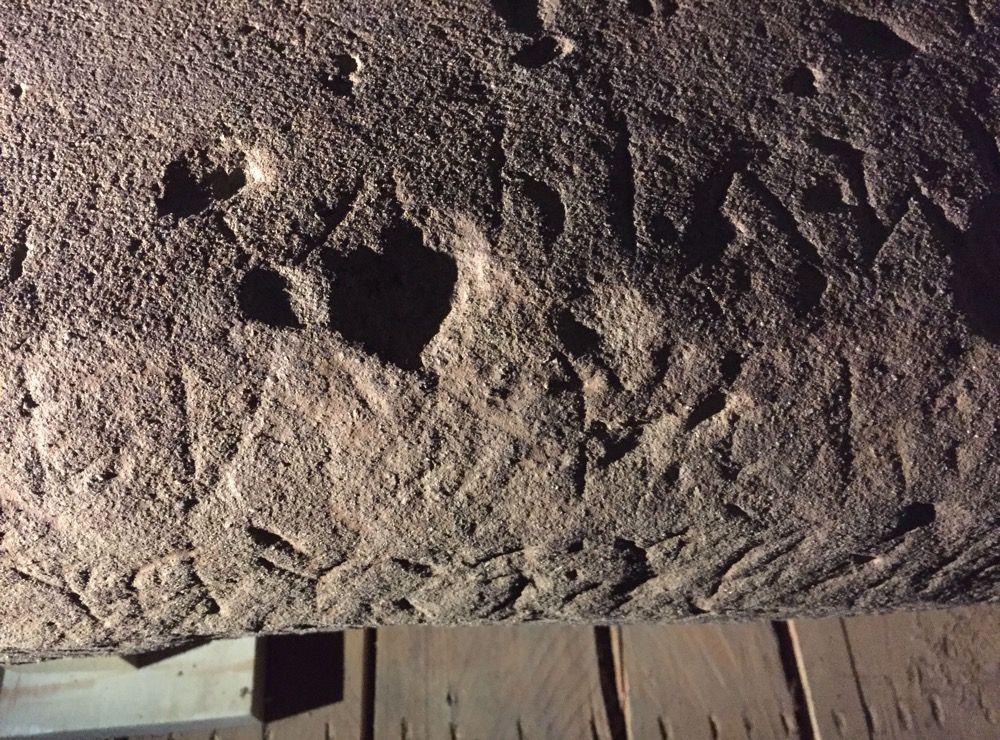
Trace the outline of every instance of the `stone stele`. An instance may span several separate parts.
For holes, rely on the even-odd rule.
[[[1000,599],[1000,124],[1000,6],[992,0],[765,0],[758,2],[691,0],[204,0],[10,0],[0,13],[0,659],[15,661],[76,652],[149,650],[194,637],[414,622],[707,620],[853,612]]]

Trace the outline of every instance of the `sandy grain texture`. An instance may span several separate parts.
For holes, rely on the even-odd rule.
[[[756,3],[697,0],[406,0],[399,2],[292,0],[8,0],[0,9],[0,658],[13,660],[78,651],[148,648],[191,636],[419,621],[704,619],[858,611],[1000,598],[998,363],[1000,359],[1000,10],[992,0],[766,0]]]

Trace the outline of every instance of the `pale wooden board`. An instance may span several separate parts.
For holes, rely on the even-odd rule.
[[[799,664],[807,682],[807,694],[817,736],[826,740],[841,738],[1000,738],[1000,610],[994,605],[948,610],[859,617],[849,619],[795,620],[793,627]]]
[[[364,712],[365,696],[365,683],[370,677],[366,676],[366,639],[364,630],[346,630],[344,634],[343,697],[338,702],[283,719],[253,726],[195,732],[181,732],[135,737],[131,740],[302,740],[314,738],[318,740],[358,740],[364,737],[363,725],[366,720]]]
[[[620,670],[624,677],[624,709],[630,737],[677,740],[713,740],[717,738],[776,738],[799,737],[795,702],[784,675],[776,633],[769,622],[750,624],[712,625],[628,625],[620,628]]]
[[[376,645],[375,738],[414,740],[486,740],[552,738],[610,738],[599,676],[593,628],[580,626],[506,625],[487,627],[422,627],[378,629]]]
[[[264,740],[264,728],[258,721],[253,724],[242,727],[211,730],[179,732],[173,732],[150,735],[131,736],[129,740]],[[316,737],[322,738],[322,734]]]
[[[0,697],[0,737],[15,737],[62,733],[66,737],[82,738],[145,732],[184,725],[202,727],[245,725],[253,721],[251,714],[254,674],[255,640],[250,638],[208,643],[139,669],[116,657],[72,658],[34,665],[12,667],[5,671]]]
[[[370,677],[366,676],[366,639],[364,630],[346,630],[344,634],[344,673],[343,696],[339,702],[288,718],[268,723],[265,730],[265,740],[299,740],[310,738],[321,740],[357,740],[363,736],[365,692],[365,683]]]

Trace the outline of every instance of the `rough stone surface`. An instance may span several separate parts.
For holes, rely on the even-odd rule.
[[[1000,150],[1000,11],[993,0],[766,0],[756,3],[697,0],[348,0],[11,1],[0,7],[0,611],[0,657],[13,660],[81,650],[144,649],[191,636],[414,621],[707,619],[867,610],[999,598]]]

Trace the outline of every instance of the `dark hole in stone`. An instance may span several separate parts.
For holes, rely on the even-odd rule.
[[[686,431],[691,431],[696,427],[724,410],[726,405],[726,393],[720,388],[712,391],[696,404],[685,423],[685,427]]]
[[[825,182],[811,185],[804,190],[801,202],[803,209],[809,212],[827,212],[836,210],[844,205],[840,189],[833,183]]]
[[[900,514],[896,525],[890,533],[886,536],[886,540],[898,538],[912,531],[932,524],[936,518],[936,510],[933,504],[921,502],[915,502],[904,507]]]
[[[622,538],[616,538],[613,543],[613,549],[620,553],[625,567],[625,572],[621,581],[612,586],[611,593],[616,596],[625,596],[654,577],[655,573],[650,566],[645,548],[630,540]]]
[[[329,70],[320,73],[319,80],[321,84],[335,95],[346,97],[352,95],[354,83],[350,76],[358,70],[358,63],[350,54],[339,54],[334,57]]]
[[[815,77],[813,72],[803,64],[797,68],[785,78],[782,87],[782,91],[789,94],[799,97],[811,97],[815,95],[817,91],[815,84]]]
[[[28,254],[28,247],[26,235],[21,234],[14,246],[12,251],[9,269],[9,280],[12,283],[19,279],[23,274],[24,263]]]
[[[39,404],[34,399],[31,394],[26,392],[22,400],[21,409],[23,415],[29,415],[34,409],[38,408]]]
[[[653,241],[659,246],[675,244],[678,240],[679,235],[676,227],[670,219],[664,214],[655,214],[649,219],[648,229]]]
[[[651,0],[628,0],[629,7],[632,13],[641,17],[648,17],[652,16],[654,12],[654,8]]]
[[[740,353],[730,349],[723,357],[720,363],[720,369],[723,380],[727,385],[731,385],[738,377],[742,370],[744,359]]]
[[[728,503],[724,505],[723,510],[724,515],[727,519],[744,521],[752,519],[751,515],[743,508],[733,503]]]
[[[300,327],[299,322],[291,306],[287,290],[287,283],[281,275],[263,268],[253,268],[244,278],[239,290],[238,299],[241,312],[247,320],[257,321],[273,327]]]
[[[546,36],[528,45],[514,55],[512,62],[526,68],[538,68],[554,60],[560,56],[560,46],[558,41],[550,36]]]
[[[604,453],[597,462],[599,467],[606,468],[612,464],[620,460],[638,447],[642,434],[641,428],[637,428],[629,431],[621,437],[616,439],[610,439],[606,442]]]
[[[394,607],[400,611],[411,612],[415,611],[415,608],[409,600],[405,598],[401,598],[392,602]]]
[[[736,297],[746,295],[751,292],[753,285],[751,271],[747,264],[738,258],[732,257],[716,270],[720,285],[725,286],[726,294]]]
[[[568,354],[573,357],[580,357],[590,353],[595,353],[600,349],[601,341],[599,334],[594,330],[578,321],[569,310],[564,310],[557,315],[555,321],[555,332]]]
[[[524,176],[522,185],[526,196],[537,208],[542,239],[546,245],[551,245],[563,232],[565,228],[566,214],[562,199],[557,191],[545,183],[534,179],[529,176]]]
[[[208,209],[214,201],[224,201],[236,195],[248,182],[243,168],[237,167],[230,171],[218,166],[206,174],[201,168],[206,162],[206,157],[202,154],[193,161],[186,157],[170,163],[165,170],[162,182],[162,194],[156,200],[158,216],[172,215],[178,218],[183,218],[198,214]]]
[[[182,218],[200,213],[210,207],[212,198],[210,189],[196,179],[185,161],[181,160],[170,163],[167,167],[163,179],[163,188],[161,197],[157,199],[158,216],[172,215]]]
[[[750,160],[749,153],[737,147],[694,191],[694,207],[690,222],[680,243],[686,258],[685,270],[689,272],[702,265],[715,264],[736,237],[736,228],[724,213],[724,206],[726,198],[737,172],[745,170]]]
[[[248,526],[247,531],[253,541],[257,544],[263,547],[273,547],[283,542],[282,538],[272,532],[253,526]]]
[[[539,16],[539,0],[490,0],[494,10],[505,22],[510,30],[526,34],[534,34],[541,30],[542,25]]]
[[[557,369],[549,378],[546,385],[546,391],[549,396],[557,396],[563,393],[580,393],[582,390],[582,385],[578,376],[566,358],[560,355],[554,361],[557,365]]]
[[[613,547],[616,551],[628,553],[636,557],[640,550],[634,541],[623,538],[615,538],[613,542]],[[644,554],[640,557],[645,557]]]
[[[824,274],[815,266],[807,262],[803,262],[796,267],[796,292],[793,303],[796,315],[800,318],[806,317],[813,313],[819,306],[827,287],[827,280]]]
[[[403,369],[412,370],[421,367],[420,354],[436,333],[450,310],[453,291],[457,280],[457,268],[452,257],[425,247],[420,230],[409,224],[402,223],[383,230],[381,237],[382,252],[361,248],[346,254],[330,252],[324,260],[333,277],[330,301],[330,325],[346,339],[359,344],[368,352]]]
[[[212,198],[219,201],[228,199],[236,195],[247,183],[246,173],[240,168],[236,168],[232,172],[228,172],[221,168],[219,168],[208,178],[207,183],[209,187]]]
[[[432,567],[426,564],[417,562],[402,558],[392,558],[392,561],[406,572],[425,578],[430,577],[433,573]]]
[[[850,13],[834,8],[829,19],[830,26],[841,39],[845,47],[873,57],[880,57],[890,60],[903,60],[915,53],[917,48],[901,37],[882,21]]]
[[[680,477],[680,466],[676,463],[672,463],[664,470],[660,478],[660,483],[668,487],[676,485]]]
[[[963,244],[957,247],[953,256],[955,263],[955,301],[957,306],[966,316],[970,329],[976,334],[996,344],[1000,344],[1000,285],[996,278],[1000,265],[1000,194],[994,194],[987,197],[972,210],[971,223]]]
[[[699,606],[692,601],[688,600],[687,604],[689,611],[692,615],[700,615],[707,614],[709,611]]]
[[[616,436],[601,422],[595,422],[592,426],[590,433],[603,446],[603,451],[597,461],[597,466],[603,469],[620,460],[637,447],[641,439],[642,433],[642,427],[628,429]]]

